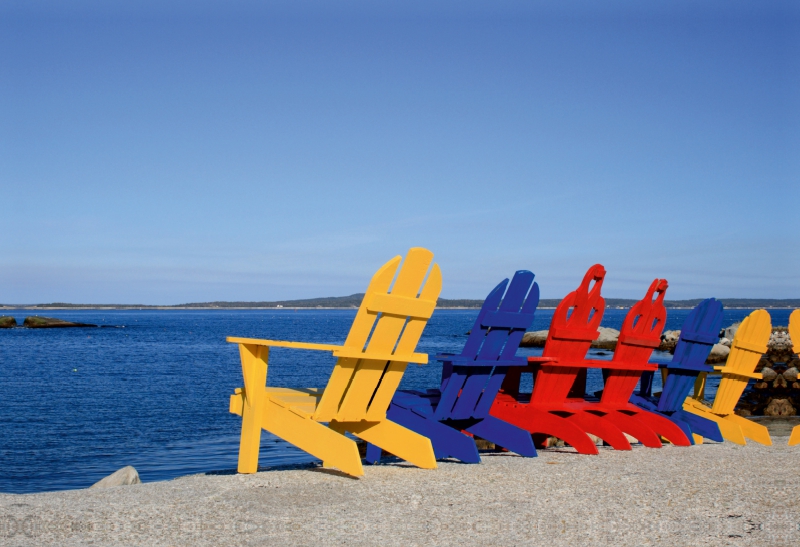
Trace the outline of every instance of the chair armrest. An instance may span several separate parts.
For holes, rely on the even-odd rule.
[[[733,374],[750,378],[757,379],[762,379],[763,375],[760,373],[751,372],[753,373],[744,372],[740,372],[726,366],[715,366],[713,370],[723,373]]]
[[[567,362],[542,363],[542,366],[569,367],[586,368],[597,368],[617,370],[654,371],[658,369],[658,364],[654,363],[635,364],[617,363],[613,361],[597,360],[588,359],[579,361]]]
[[[325,344],[308,343],[259,339],[232,337],[227,337],[226,342],[233,343],[251,345],[273,347],[281,347],[297,349],[324,351],[334,351],[342,349],[342,346]]]
[[[323,351],[331,351],[335,357],[345,358],[366,359],[386,361],[409,362],[421,364],[427,364],[428,360],[428,354],[413,353],[404,355],[377,353],[365,353],[356,349],[337,345],[282,341],[233,337],[228,337],[225,341],[232,343],[261,346]]]

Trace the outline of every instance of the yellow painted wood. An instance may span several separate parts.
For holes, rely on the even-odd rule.
[[[368,404],[380,381],[386,364],[367,359],[362,359],[345,395],[336,416],[336,421],[357,421],[365,418]],[[409,251],[402,268],[399,272],[392,288],[391,294],[408,297],[416,297],[432,261],[433,254],[426,250],[418,248]],[[387,314],[382,314],[377,322],[364,351],[367,354],[386,355],[399,346],[398,339],[406,324],[406,318]],[[399,347],[398,353],[406,353]]]
[[[402,360],[406,362],[410,362],[424,364],[428,363],[428,354],[410,352],[406,354],[391,353],[379,354],[374,352],[368,355],[362,351],[357,349],[334,345],[324,344],[292,342],[234,337],[229,337],[225,340],[232,343],[261,346],[323,351],[331,351],[335,357],[354,358],[370,357],[368,358],[387,361],[392,360]]]
[[[270,401],[264,416],[264,428],[279,437],[287,441],[308,453],[353,476],[360,476],[364,474],[357,445],[354,441],[332,430],[320,423],[310,418],[304,418]]]
[[[276,347],[280,347],[296,349],[317,350],[326,351],[336,351],[342,349],[342,346],[336,345],[309,343],[270,340],[264,339],[258,339],[235,337],[227,337],[226,342],[233,343],[258,346]]]
[[[325,466],[335,467],[351,475],[362,475],[363,471],[355,442],[343,435],[347,430],[421,467],[435,468],[435,459],[430,440],[386,419],[386,411],[409,362],[427,363],[427,355],[414,352],[425,325],[433,312],[441,289],[441,274],[437,264],[431,267],[433,256],[427,249],[412,248],[404,261],[398,256],[385,264],[373,277],[343,346],[247,338],[229,337],[228,342],[239,344],[245,387],[236,390],[230,399],[229,410],[243,417],[239,472],[252,473],[257,470],[260,429],[265,429],[323,460]],[[266,382],[269,347],[330,351],[338,358],[325,390],[309,388],[301,389],[267,387]],[[327,428],[321,422],[331,422]]]
[[[238,472],[243,473],[253,473],[257,472],[263,411],[266,403],[266,396],[263,391],[263,387],[266,381],[267,371],[268,347],[240,344],[239,347],[245,385],[243,392],[242,427],[238,464]]]
[[[703,401],[705,396],[705,389],[707,377],[708,372],[700,372],[697,377],[695,382],[694,389],[694,393],[693,398],[699,401]]]
[[[767,445],[772,444],[766,427],[734,414],[734,410],[750,378],[762,378],[754,370],[765,350],[771,333],[771,318],[765,310],[755,310],[741,324],[731,344],[731,351],[724,367],[714,367],[721,372],[722,378],[712,407],[708,408],[699,401],[692,398],[685,399],[683,407],[686,411],[716,422],[724,439],[742,445],[746,444],[745,438]]]
[[[359,359],[347,358],[340,358],[337,363],[325,389],[325,393],[317,408],[315,419],[327,422],[334,418],[339,410],[342,398],[355,372]],[[362,301],[343,347],[363,351],[370,333],[379,314],[369,312]],[[403,257],[397,256],[380,268],[373,277],[366,291],[364,300],[373,295],[388,292]]]
[[[771,332],[771,320],[769,314],[764,310],[755,310],[742,323],[737,331],[731,346],[731,350],[725,366],[721,368],[722,378],[711,412],[721,415],[732,414],[749,380],[753,376],[755,368],[767,349],[767,345]]]
[[[408,316],[426,319],[430,318],[435,308],[436,302],[419,298],[401,296],[394,294],[375,294],[366,305],[369,312],[378,313],[384,313],[402,316],[404,317]]]
[[[718,425],[723,438],[740,445],[745,445],[746,443],[744,435],[740,427],[734,423],[723,419],[724,417],[713,413],[709,408],[697,401],[691,398],[687,398],[684,403],[683,410],[715,422]]]
[[[366,441],[380,447],[384,450],[423,469],[435,469],[437,466],[430,439],[389,420],[384,420],[379,422],[332,422],[329,426],[343,432],[345,430]]]
[[[699,445],[703,444],[703,437],[700,435],[693,433],[692,432],[693,439],[695,443],[695,445]]]
[[[768,429],[764,426],[746,418],[735,414],[730,414],[724,417],[725,420],[735,423],[741,430],[745,438],[752,440],[766,446],[771,446],[772,443]]]
[[[800,424],[799,426],[795,426],[792,431],[788,444],[791,446],[794,446],[800,444]]]

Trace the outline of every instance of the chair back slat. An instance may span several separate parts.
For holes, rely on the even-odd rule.
[[[768,312],[762,309],[753,311],[743,321],[737,330],[731,345],[731,350],[724,367],[720,369],[722,377],[711,411],[719,415],[733,414],[736,404],[739,400],[762,355],[767,351],[767,346],[771,333],[771,318]]]
[[[431,251],[420,248],[411,248],[404,262],[401,256],[397,256],[382,266],[373,277],[366,291],[344,345],[364,354],[363,358],[347,357],[339,358],[314,415],[317,421],[366,419],[367,407],[383,377],[389,362],[383,359],[368,359],[369,354],[391,354],[406,355],[412,353],[441,290],[441,273],[435,264],[421,295],[416,298],[433,258]],[[410,320],[404,313],[414,314]],[[396,366],[392,380],[398,371]]]
[[[486,415],[509,367],[486,365],[500,359],[511,360],[515,355],[525,331],[532,323],[539,298],[539,285],[533,282],[534,274],[524,269],[516,272],[510,283],[507,279],[498,284],[486,298],[464,347],[458,356],[458,365],[444,361],[441,389],[442,395],[436,411],[437,419],[464,419],[474,417],[480,401],[484,401]],[[470,366],[469,361],[480,362],[482,366]],[[458,381],[453,380],[456,373]]]
[[[554,313],[543,352],[543,357],[553,357],[563,362],[580,361],[584,359],[592,341],[598,338],[599,334],[598,328],[602,319],[606,304],[600,293],[606,272],[602,265],[596,264],[588,269],[578,289],[568,294],[559,304]],[[581,369],[580,367],[544,367],[537,373],[530,404],[542,404],[547,405],[564,403]]]
[[[362,307],[367,308],[368,313],[377,315],[374,329],[367,342],[364,351],[365,358],[359,360],[348,386],[344,392],[336,419],[340,421],[357,421],[367,419],[367,409],[386,370],[388,362],[384,360],[368,359],[370,353],[383,355],[396,352],[400,354],[413,353],[427,318],[409,318],[405,316],[369,310],[369,302],[362,302]],[[420,248],[411,248],[398,273],[390,294],[402,297],[414,298],[419,294],[433,259],[433,255],[430,251]],[[440,291],[441,277],[438,268],[433,268],[431,281],[438,286],[435,292],[436,299]],[[366,294],[365,301],[374,295]],[[411,326],[416,322],[417,328]],[[408,320],[409,328],[405,329]]]
[[[714,343],[718,341],[723,318],[723,305],[713,297],[703,301],[692,310],[683,323],[672,361],[667,365],[668,375],[658,402],[658,411],[663,412],[674,412],[681,409],[700,372],[711,372],[713,367],[705,364]]]
[[[633,305],[627,314],[620,331],[612,362],[625,365],[625,370],[611,367],[603,370],[605,378],[603,393],[601,399],[602,403],[615,406],[626,404],[630,398],[654,349],[660,345],[660,338],[665,325],[667,312],[663,302],[669,284],[663,279],[655,279],[651,284],[644,298]],[[643,369],[636,369],[640,364]]]

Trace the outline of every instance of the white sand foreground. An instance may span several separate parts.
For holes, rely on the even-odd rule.
[[[259,472],[254,475],[201,475],[142,485],[24,495],[0,495],[0,545],[140,545],[144,546],[291,545],[563,545],[800,545],[800,447],[788,447],[780,436],[772,447],[712,443],[694,447],[651,449],[638,446],[627,453],[604,448],[599,456],[580,456],[569,448],[541,450],[539,458],[527,459],[505,453],[486,453],[480,466],[441,461],[438,470],[420,470],[398,462],[366,467],[366,476],[356,480],[322,468]]]

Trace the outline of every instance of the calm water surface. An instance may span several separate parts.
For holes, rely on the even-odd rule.
[[[192,310],[56,311],[46,312],[49,316],[112,327],[92,329],[0,329],[0,492],[20,493],[83,488],[125,465],[134,465],[145,482],[204,472],[236,469],[241,418],[228,413],[229,396],[242,382],[237,347],[224,341],[229,335],[340,344],[344,341],[356,310]],[[324,387],[335,361],[328,353],[277,349],[270,350],[269,385],[299,387]],[[478,310],[437,310],[426,327],[417,351],[431,354],[460,351]],[[315,461],[312,457],[264,431],[259,465],[274,466]],[[435,362],[425,366],[410,365],[400,387],[419,389],[437,386],[441,367]],[[619,329],[627,310],[606,310],[602,325]],[[532,330],[548,329],[553,310],[538,310]],[[667,329],[679,329],[689,310],[669,311]],[[750,310],[727,310],[724,327],[743,318]],[[591,392],[602,388],[599,371],[591,370],[587,390]],[[789,310],[772,310],[773,324],[787,325]],[[29,310],[13,310],[9,313],[21,324]],[[671,356],[655,353],[654,361],[667,363]],[[521,349],[519,355],[537,355],[542,351]],[[592,350],[593,358],[611,358]],[[712,380],[709,395],[717,388]]]

